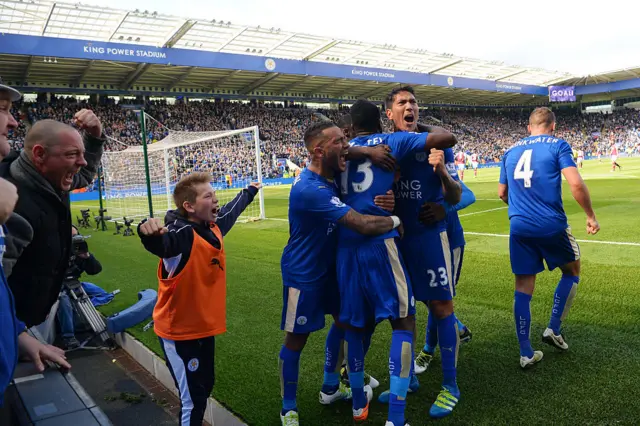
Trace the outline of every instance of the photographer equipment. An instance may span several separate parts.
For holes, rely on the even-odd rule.
[[[82,341],[77,349],[111,349],[115,347],[115,343],[107,332],[106,325],[103,318],[94,306],[79,280],[76,279],[72,280],[66,280],[63,284],[63,290],[69,298],[75,311],[87,322],[94,333]],[[99,347],[89,347],[85,345],[95,338],[99,336],[104,345]]]
[[[83,209],[80,210],[82,217],[81,219],[77,217],[78,225],[79,226],[85,228],[90,228],[91,226],[89,221],[90,219],[90,209],[81,210]]]
[[[121,231],[124,226],[125,225],[120,224],[116,221],[115,223],[116,231],[114,234],[115,235],[121,234]]]
[[[131,225],[134,221],[134,219],[129,220],[128,221],[126,217],[124,217],[124,223],[127,228],[124,232],[123,235],[124,236],[133,236],[134,234],[133,230],[131,229]]]
[[[72,251],[73,255],[88,253],[88,245],[86,240],[92,236],[86,236],[78,234],[72,237]]]
[[[103,214],[107,212],[107,209],[101,208],[99,210],[99,215],[94,217],[94,219],[96,223],[96,230],[100,230],[100,227],[103,231],[107,229],[106,222],[107,221],[112,219],[112,217],[110,216],[106,216]]]
[[[91,335],[80,344],[79,348],[90,349],[84,346],[95,337],[99,337],[108,349],[116,345],[106,331],[106,325],[102,317],[95,308],[90,298],[85,291],[79,279],[80,276],[84,271],[77,268],[76,264],[76,260],[79,255],[85,255],[89,253],[88,245],[86,240],[91,237],[78,234],[72,237],[72,255],[69,261],[69,267],[61,290],[66,293],[73,308],[91,328],[94,334]]]

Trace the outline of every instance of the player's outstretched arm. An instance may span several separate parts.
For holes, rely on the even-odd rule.
[[[459,211],[475,203],[476,199],[475,194],[461,181],[457,183],[459,183],[461,187],[462,192],[460,201],[456,205],[452,206],[455,211]]]
[[[443,150],[455,146],[458,142],[456,137],[454,134],[442,129],[445,132],[441,133],[429,133],[426,139],[425,150],[429,152],[433,149]]]
[[[395,160],[391,153],[391,149],[388,145],[380,144],[373,147],[350,146],[346,158],[348,161],[369,159],[374,165],[378,166],[387,171],[395,171]]]
[[[361,234],[369,236],[374,236],[384,234],[400,226],[401,222],[397,216],[380,216],[364,215],[359,213],[352,209],[351,209],[343,216],[337,222]]]
[[[570,187],[572,194],[574,198],[582,208],[587,216],[587,233],[592,234],[596,234],[600,228],[593,210],[590,195],[588,189],[576,167],[572,166],[573,167],[566,167],[562,169],[562,173]]]
[[[420,123],[417,123],[417,128],[419,133],[450,133],[449,131],[441,127],[428,125]]]

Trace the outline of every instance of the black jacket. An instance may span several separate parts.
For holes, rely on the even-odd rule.
[[[218,249],[221,247],[221,243],[212,231],[209,224],[192,222],[183,217],[176,211],[168,211],[165,216],[165,224],[170,232],[160,236],[145,236],[140,233],[140,227],[146,220],[141,222],[138,226],[138,234],[146,250],[159,257],[168,260],[172,258],[179,259],[178,264],[173,272],[173,276],[177,275],[185,266],[189,258],[194,237],[192,230],[210,244]],[[233,226],[240,215],[253,200],[258,191],[255,187],[249,186],[244,189],[231,201],[221,207],[215,225],[219,227],[221,233],[224,237]],[[162,278],[166,278],[168,274],[163,261]]]
[[[3,266],[15,299],[17,317],[30,327],[42,323],[46,318],[58,297],[69,263],[71,252],[71,221],[69,193],[57,191],[35,168],[24,151],[22,153],[12,152],[0,164],[0,176],[17,186],[19,199],[12,215],[6,224],[9,232],[6,241],[6,252],[3,259]],[[84,138],[86,166],[75,175],[71,190],[85,187],[94,180],[103,150],[104,139],[97,139],[85,134]],[[28,239],[29,230],[34,235]]]

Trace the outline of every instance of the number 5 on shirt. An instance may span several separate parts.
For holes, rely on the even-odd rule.
[[[364,174],[364,179],[360,182],[352,182],[352,187],[354,192],[358,193],[367,191],[371,186],[373,182],[374,175],[372,169],[371,170],[372,162],[368,159],[360,165],[359,163],[356,173],[360,173]],[[349,162],[346,162],[346,170],[341,175],[341,186],[342,194],[344,195],[348,194],[348,184]]]

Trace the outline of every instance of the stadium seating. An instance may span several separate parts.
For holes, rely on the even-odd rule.
[[[256,104],[221,101],[217,102],[193,102],[170,105],[162,102],[150,102],[145,107],[147,112],[161,124],[151,121],[147,126],[148,139],[152,141],[160,140],[167,134],[167,129],[189,131],[203,131],[233,129],[259,125],[264,154],[268,158],[286,158],[303,167],[307,158],[302,139],[303,131],[320,113],[334,121],[347,110],[315,110],[302,107],[286,109],[274,104]],[[499,161],[505,149],[526,134],[527,119],[530,111],[525,110],[453,109],[430,108],[421,111],[421,121],[429,124],[440,125],[456,133],[460,142],[459,147],[466,152],[479,154],[481,164]],[[107,150],[118,150],[141,143],[139,121],[133,109],[109,100],[94,106],[71,98],[61,99],[52,98],[50,103],[19,103],[14,105],[13,113],[20,123],[20,127],[10,135],[14,148],[21,149],[28,122],[49,118],[70,122],[75,112],[82,108],[92,108],[103,121],[106,135],[120,142],[109,141]],[[600,149],[605,156],[613,142],[618,143],[621,152],[640,153],[640,111],[625,108],[608,115],[600,114],[558,113],[557,135],[567,140],[575,150],[582,149],[588,155],[596,155]],[[268,167],[263,172],[265,177],[279,177],[283,171],[275,167]],[[216,167],[227,170],[237,162],[242,169],[242,159],[227,158],[228,163]],[[385,127],[390,131],[390,123],[385,120]]]

